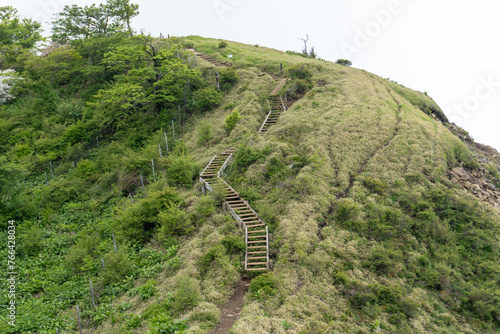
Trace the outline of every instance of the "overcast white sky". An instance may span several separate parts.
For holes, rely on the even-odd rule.
[[[307,46],[314,46],[320,58],[333,61],[345,57],[352,61],[354,67],[361,68],[419,91],[425,91],[436,100],[450,120],[463,127],[479,142],[493,146],[500,151],[500,44],[498,34],[500,30],[500,1],[493,0],[330,0],[135,0],[140,6],[140,14],[133,22],[134,27],[157,36],[161,33],[178,36],[195,35],[225,39],[251,44],[257,44],[282,50],[300,50],[304,44],[297,38],[307,34],[311,37]],[[66,4],[86,5],[101,2],[97,0],[33,0],[11,1],[0,0],[0,5],[11,5],[19,9],[20,15],[49,23],[53,13],[61,11]]]

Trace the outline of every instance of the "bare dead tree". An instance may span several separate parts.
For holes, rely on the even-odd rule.
[[[307,42],[309,39],[308,33],[307,35],[306,33],[306,38],[299,37],[298,39],[303,41],[304,43],[304,48],[302,52],[303,54],[308,55]]]

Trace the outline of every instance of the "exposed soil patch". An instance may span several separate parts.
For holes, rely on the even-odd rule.
[[[231,328],[237,320],[241,311],[243,307],[244,297],[248,290],[248,286],[251,280],[249,279],[243,279],[238,282],[234,293],[228,301],[223,307],[221,311],[221,321],[217,327],[213,330],[212,334],[227,334]]]

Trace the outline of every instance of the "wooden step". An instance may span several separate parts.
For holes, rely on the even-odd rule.
[[[260,243],[258,244],[262,243],[266,243],[266,240],[258,240],[256,241],[247,241],[247,244],[255,244]]]
[[[267,246],[265,245],[263,246],[248,246],[247,249],[260,249],[264,248],[267,249]]]
[[[267,256],[263,256],[265,257],[249,257],[247,258],[253,260],[260,259],[267,259]]]
[[[247,254],[267,254],[267,251],[255,251],[253,252],[247,252]]]
[[[269,269],[266,268],[248,268],[245,270],[250,271],[264,271]]]
[[[247,263],[247,266],[254,265],[266,265],[267,267],[267,262],[253,262],[251,263]]]
[[[267,231],[265,230],[258,230],[254,231],[248,231],[248,233],[264,233]]]

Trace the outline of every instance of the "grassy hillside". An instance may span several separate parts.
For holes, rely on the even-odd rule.
[[[84,333],[209,333],[220,320],[220,307],[228,300],[237,281],[246,274],[241,265],[245,247],[242,234],[229,214],[221,209],[221,194],[202,195],[196,176],[215,154],[236,146],[238,150],[225,179],[246,199],[270,227],[273,270],[253,278],[242,312],[231,333],[366,333],[379,331],[395,333],[499,333],[500,323],[500,212],[450,183],[447,174],[452,167],[481,168],[480,163],[462,140],[451,132],[441,109],[427,96],[358,69],[265,48],[192,36],[159,41],[164,50],[162,66],[190,80],[177,87],[174,80],[161,81],[163,98],[156,100],[155,84],[139,75],[160,67],[156,63],[130,64],[129,50],[140,53],[143,42],[126,39],[107,46],[101,60],[91,63],[85,50],[93,45],[74,45],[68,48],[74,65],[51,81],[48,59],[35,56],[18,70],[26,78],[20,86],[17,99],[0,107],[2,178],[2,224],[11,219],[18,221],[18,323],[15,330],[6,325],[6,315],[0,315],[0,330],[7,333],[26,332],[55,333],[56,328],[72,332],[76,330],[76,304],[81,308]],[[263,137],[257,133],[269,109],[266,99],[280,76],[291,78],[281,93],[288,96],[290,107]],[[183,51],[188,47],[223,62],[233,62],[233,69],[215,68],[201,58],[195,62]],[[242,117],[230,128],[226,118],[236,110]],[[88,280],[93,281],[97,306],[93,307]],[[216,71],[221,77],[221,92],[214,91]],[[491,173],[491,182],[499,184],[498,174]],[[164,130],[170,145],[167,153]],[[172,120],[177,134],[174,142]],[[153,176],[151,158],[156,168]]]

